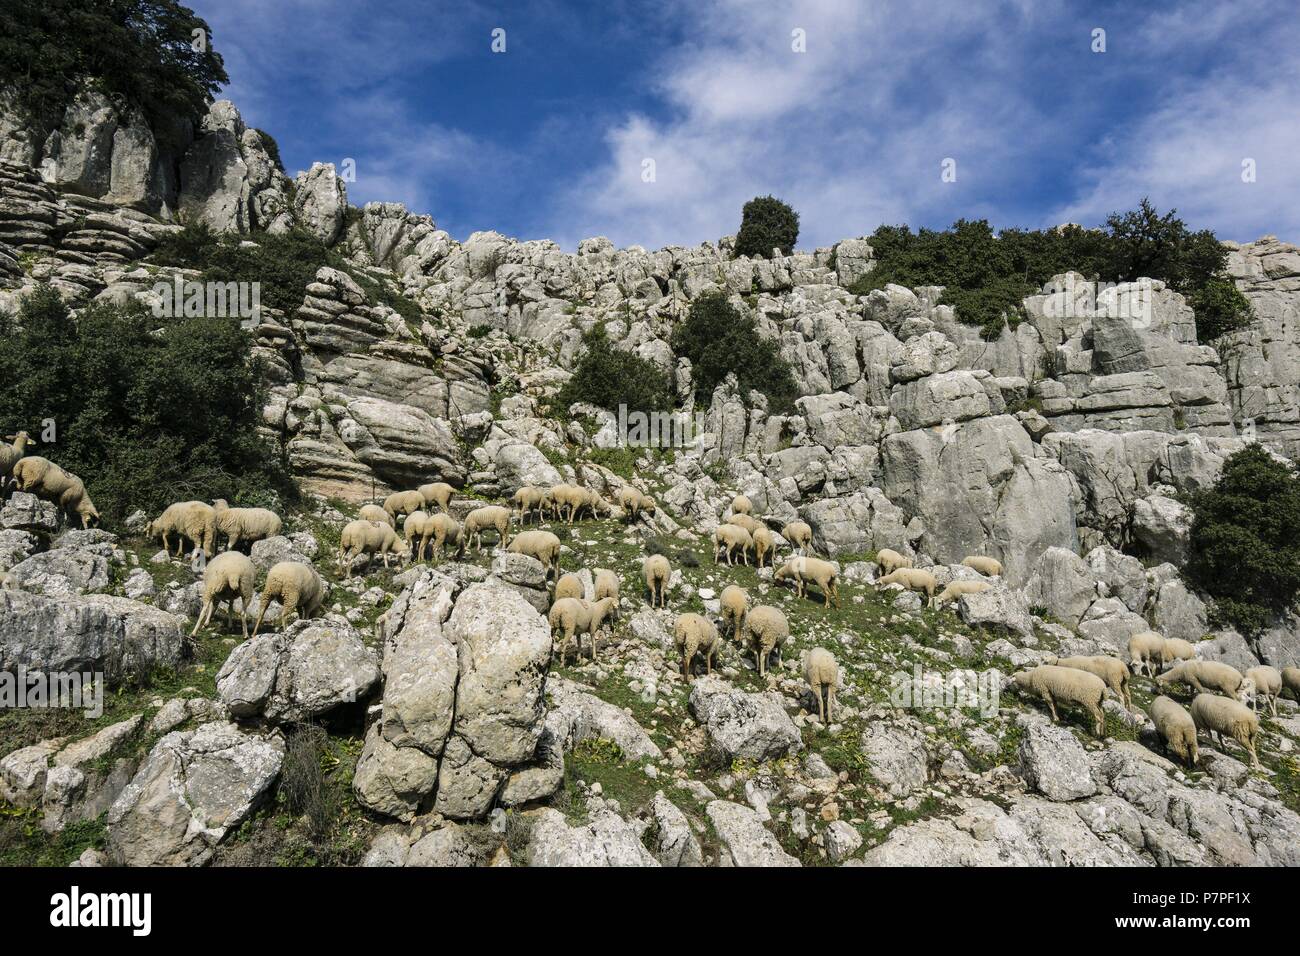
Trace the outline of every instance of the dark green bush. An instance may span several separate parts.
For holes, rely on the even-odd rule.
[[[615,348],[610,342],[602,327],[598,326],[584,337],[584,351],[572,376],[561,389],[553,405],[553,410],[563,416],[574,402],[585,402],[614,412],[620,404],[636,412],[670,411],[673,407],[673,389],[668,375],[652,362],[630,352]]]
[[[770,195],[753,199],[743,206],[742,222],[736,238],[735,253],[739,256],[770,258],[775,247],[787,255],[792,253],[799,234],[799,215],[786,203]]]
[[[777,342],[761,337],[753,320],[744,316],[720,292],[703,295],[693,302],[688,317],[674,332],[671,343],[674,354],[691,360],[696,402],[703,404],[710,402],[714,390],[731,373],[735,373],[742,395],[753,389],[767,396],[771,411],[787,411],[799,394],[790,366],[781,355]]]
[[[1300,476],[1294,466],[1276,461],[1261,446],[1251,445],[1230,457],[1214,487],[1189,499],[1194,516],[1191,532],[1191,551],[1186,571],[1190,580],[1213,598],[1216,622],[1231,624],[1249,635],[1259,632],[1278,613],[1293,604],[1300,589]]]
[[[1229,333],[1241,329],[1248,324],[1251,314],[1251,308],[1248,298],[1237,289],[1231,278],[1212,276],[1201,286],[1190,293],[1188,298],[1196,317],[1198,340],[1203,343],[1212,343]]]
[[[23,428],[39,439],[47,419],[55,424],[55,441],[34,450],[82,477],[105,521],[111,524],[140,507],[154,515],[172,501],[224,497],[241,504],[272,504],[293,492],[276,450],[255,433],[263,401],[257,370],[249,361],[251,341],[236,319],[157,318],[142,309],[92,305],[73,319],[57,293],[45,286],[25,301],[17,317],[0,313],[0,426],[8,433]]]

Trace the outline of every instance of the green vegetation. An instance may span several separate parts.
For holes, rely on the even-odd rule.
[[[615,348],[600,325],[584,336],[584,350],[574,374],[561,389],[552,406],[553,412],[564,415],[573,403],[582,402],[612,411],[625,404],[629,410],[643,413],[671,411],[673,391],[669,377],[652,362],[631,352]]]
[[[1263,447],[1253,444],[1229,458],[1214,488],[1192,496],[1189,502],[1194,514],[1191,532],[1191,555],[1185,572],[1194,584],[1213,597],[1216,622],[1230,624],[1250,635],[1260,632],[1277,614],[1293,604],[1300,589],[1300,475],[1294,466],[1275,460]]]
[[[743,206],[742,223],[736,238],[735,255],[756,258],[771,258],[773,249],[779,249],[785,256],[792,253],[799,234],[799,216],[789,204],[770,196],[753,198]]]
[[[922,229],[915,233],[906,225],[880,227],[869,239],[878,265],[854,285],[853,292],[862,296],[891,282],[910,287],[933,285],[945,286],[942,303],[953,305],[960,322],[979,326],[985,338],[995,338],[1008,323],[1012,328],[1024,317],[1021,302],[1054,275],[1073,270],[1091,279],[1123,283],[1142,277],[1158,279],[1187,296],[1197,315],[1199,340],[1211,342],[1249,320],[1249,304],[1225,275],[1227,253],[1211,231],[1190,232],[1174,210],[1162,215],[1144,198],[1136,210],[1110,215],[1102,229],[1085,229],[1074,225],[1048,230],[1006,229],[995,235],[987,220],[959,220],[946,230]]]
[[[777,342],[760,336],[754,320],[741,314],[720,291],[704,295],[693,301],[687,320],[675,329],[671,343],[673,353],[691,360],[696,402],[708,404],[714,390],[730,374],[735,374],[742,396],[755,389],[767,397],[771,411],[780,412],[788,410],[799,393],[789,363],[781,356]]]
[[[275,452],[255,433],[263,400],[260,376],[249,358],[250,338],[235,319],[157,318],[142,309],[93,304],[73,319],[57,292],[45,286],[25,301],[17,316],[0,314],[0,424],[6,434],[23,428],[41,442],[36,451],[82,477],[104,520],[111,523],[140,508],[155,514],[174,500],[225,498],[245,504],[272,504],[293,490]]]
[[[197,125],[213,96],[228,79],[221,57],[213,49],[209,24],[175,0],[101,0],[92,4],[81,0],[7,0],[0,8],[0,85],[17,90],[18,106],[34,129],[43,133],[56,127],[77,88],[76,77],[86,76],[102,92],[139,106],[157,134],[178,128],[186,119]],[[203,43],[197,43],[195,31],[202,31]]]

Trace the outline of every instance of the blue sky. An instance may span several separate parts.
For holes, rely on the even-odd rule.
[[[1145,197],[1226,238],[1248,241],[1266,233],[1300,241],[1300,20],[1283,5],[1257,0],[1130,3],[967,0],[813,0],[602,0],[598,2],[438,0],[188,0],[210,24],[232,80],[224,95],[238,104],[247,122],[275,135],[290,175],[316,161],[356,161],[350,201],[401,201],[460,239],[487,228],[525,239],[553,238],[570,250],[585,236],[606,235],[620,245],[689,245],[735,232],[744,200],[772,192],[801,212],[801,249],[869,233],[882,222],[943,227],[958,218],[987,218],[996,226],[1091,225]],[[505,53],[492,53],[493,30],[505,30]],[[955,182],[940,177],[945,159],[955,160]],[[1096,29],[1105,30],[1105,52],[1092,52]],[[1255,182],[1241,181],[1246,160],[1253,160]],[[804,52],[793,50],[796,29],[805,37]],[[654,162],[654,181],[643,178],[647,159]]]

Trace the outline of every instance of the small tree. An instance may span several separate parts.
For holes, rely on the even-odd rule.
[[[790,205],[770,195],[765,197],[758,197],[746,203],[743,209],[742,223],[737,235],[735,251],[738,256],[770,258],[774,249],[780,249],[783,254],[788,255],[792,253],[799,234],[799,216]]]
[[[668,376],[654,363],[631,352],[614,347],[601,326],[597,326],[583,338],[585,349],[572,376],[561,389],[556,400],[556,409],[562,416],[574,402],[584,402],[613,412],[621,405],[626,405],[629,410],[641,412],[670,411],[673,406],[673,390]]]
[[[1191,553],[1186,570],[1191,581],[1214,598],[1215,621],[1234,625],[1248,635],[1260,632],[1272,617],[1292,604],[1300,590],[1300,476],[1294,466],[1277,461],[1261,446],[1251,445],[1229,458],[1215,487],[1190,499],[1194,517],[1191,533]]]
[[[691,360],[696,402],[706,404],[711,400],[712,392],[730,374],[735,374],[742,393],[757,390],[766,396],[773,411],[785,411],[791,406],[798,393],[792,370],[780,353],[777,343],[761,336],[753,320],[744,316],[720,292],[703,295],[695,301],[685,322],[674,331],[671,345],[675,353]]]

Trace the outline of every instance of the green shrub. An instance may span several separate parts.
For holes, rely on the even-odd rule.
[[[1248,298],[1237,289],[1231,278],[1212,276],[1199,288],[1192,291],[1188,297],[1196,318],[1198,340],[1203,343],[1212,343],[1229,333],[1241,329],[1248,324],[1252,311]]]
[[[774,248],[787,255],[792,253],[799,234],[799,217],[792,207],[771,195],[752,199],[743,206],[742,222],[736,238],[735,251],[737,256],[770,258]]]
[[[0,424],[7,433],[23,428],[40,440],[45,420],[55,423],[55,440],[36,451],[81,476],[105,521],[113,523],[140,507],[154,515],[172,501],[224,497],[241,504],[273,504],[293,491],[276,451],[256,433],[263,398],[257,370],[249,361],[251,341],[236,319],[157,318],[137,306],[129,309],[97,304],[84,309],[74,321],[57,293],[44,286],[26,300],[17,316],[0,313]]]
[[[673,391],[668,375],[652,362],[634,354],[614,347],[601,327],[597,326],[584,337],[584,351],[572,376],[560,390],[552,409],[563,416],[574,402],[585,402],[613,412],[621,405],[638,412],[671,411]]]
[[[708,404],[714,390],[730,374],[735,373],[742,395],[753,389],[765,395],[773,412],[787,411],[799,394],[790,365],[780,354],[778,343],[761,337],[753,319],[743,316],[721,292],[706,294],[693,301],[687,320],[674,330],[671,346],[676,355],[688,358],[691,362],[696,402]]]
[[[1276,461],[1261,446],[1251,445],[1229,458],[1215,486],[1189,499],[1194,516],[1191,532],[1191,552],[1186,570],[1190,580],[1213,598],[1216,621],[1231,624],[1247,634],[1258,633],[1279,612],[1292,605],[1300,588],[1300,476],[1294,466]]]

